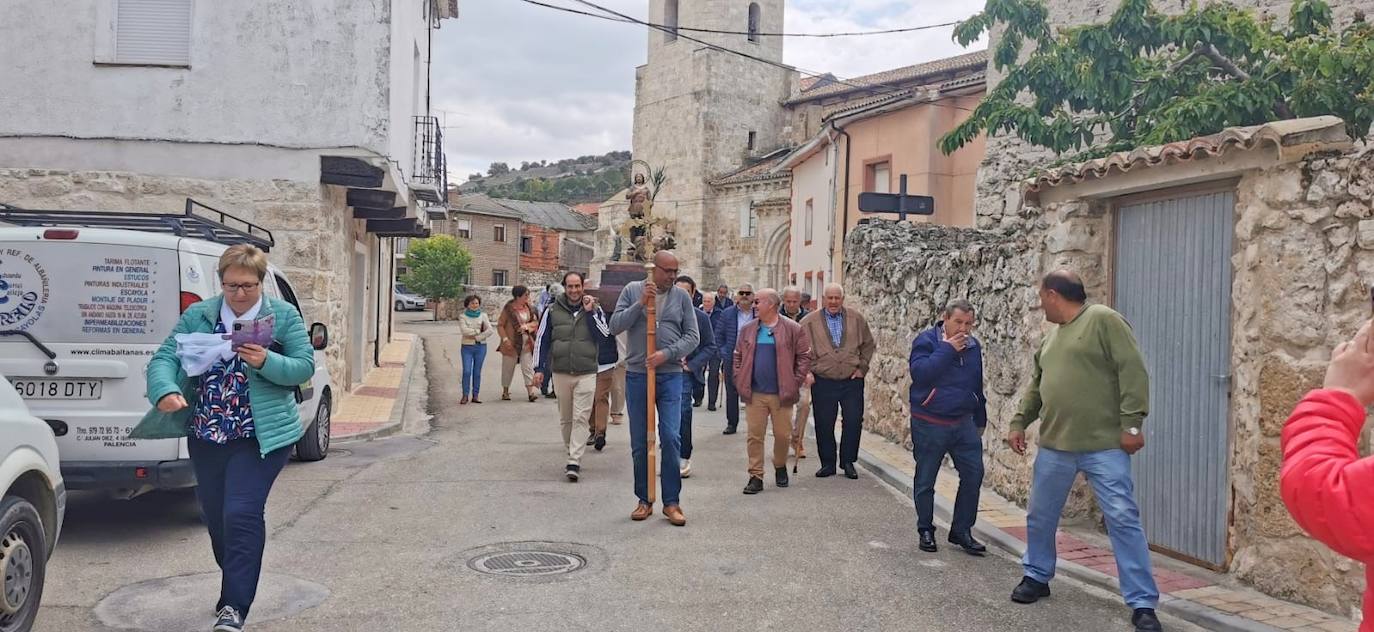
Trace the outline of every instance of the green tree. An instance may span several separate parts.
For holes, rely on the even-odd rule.
[[[471,254],[454,237],[447,235],[436,235],[426,239],[411,240],[405,258],[407,272],[401,280],[408,289],[435,301],[435,319],[438,319],[439,306],[442,301],[459,299],[463,288],[461,280],[466,278],[472,262]]]
[[[1341,116],[1353,138],[1366,135],[1374,118],[1374,28],[1360,16],[1343,30],[1332,27],[1332,12],[1324,0],[1295,0],[1285,26],[1229,4],[1195,5],[1180,15],[1165,15],[1155,10],[1150,0],[1125,0],[1108,22],[1052,31],[1042,0],[987,0],[983,11],[963,22],[955,31],[955,40],[966,46],[1000,26],[1003,32],[992,53],[994,66],[1007,73],[964,122],[940,140],[940,149],[949,154],[986,132],[1008,133],[1077,161],[1135,147],[1166,143],[1218,132],[1228,127],[1260,124],[1274,120],[1323,115]],[[1022,64],[1017,62],[1028,42],[1035,47]]]

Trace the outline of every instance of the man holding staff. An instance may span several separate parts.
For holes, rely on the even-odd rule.
[[[653,379],[658,438],[661,448],[662,505],[665,517],[675,526],[685,526],[686,520],[680,505],[681,480],[679,466],[681,398],[683,374],[680,362],[696,349],[700,339],[694,305],[688,293],[674,285],[680,269],[677,257],[671,251],[660,251],[654,255],[649,281],[632,282],[623,289],[610,323],[613,336],[627,331],[627,357],[626,393],[634,470],[634,491],[639,503],[631,515],[632,520],[643,521],[654,512],[650,494],[648,427],[649,385]],[[651,350],[648,345],[649,307],[655,306],[655,344]]]

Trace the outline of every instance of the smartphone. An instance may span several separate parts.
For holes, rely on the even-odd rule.
[[[231,342],[231,348],[236,349],[247,344],[255,344],[267,349],[271,345],[273,339],[274,317],[268,316],[267,318],[252,320],[235,320],[231,326],[231,332],[228,337]]]

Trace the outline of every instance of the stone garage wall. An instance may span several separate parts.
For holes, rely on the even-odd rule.
[[[121,172],[77,172],[37,169],[0,169],[0,201],[27,208],[183,213],[187,197],[271,229],[276,243],[268,258],[285,272],[302,303],[307,320],[328,324],[332,343],[326,352],[333,381],[347,388],[347,347],[355,342],[349,340],[350,271],[356,228],[340,195],[332,195],[318,183],[279,180],[211,180],[158,176]],[[370,367],[374,331],[366,331],[364,357]],[[375,240],[367,240],[371,257],[377,256]],[[371,258],[370,275],[375,275],[376,259]],[[365,313],[376,311],[370,303]],[[382,279],[392,273],[384,270]]]
[[[1320,386],[1332,347],[1349,338],[1370,315],[1369,286],[1374,280],[1374,146],[1343,153],[1314,156],[1300,162],[1245,172],[1237,182],[1232,297],[1231,476],[1232,480],[1231,573],[1265,592],[1347,616],[1357,616],[1364,585],[1363,568],[1305,536],[1289,516],[1278,492],[1281,426],[1296,403],[1308,390]],[[1111,204],[1076,200],[1040,207],[1031,200],[990,230],[953,229],[880,222],[859,227],[850,235],[845,282],[853,303],[869,316],[879,347],[868,389],[867,427],[909,447],[906,358],[914,335],[937,319],[937,311],[949,298],[968,297],[980,311],[977,335],[984,344],[990,421],[986,441],[987,485],[1022,504],[1027,499],[1031,458],[1013,455],[1002,440],[1028,374],[1032,356],[1046,330],[1035,289],[1040,274],[1064,265],[1084,275],[1091,300],[1111,304]],[[1090,518],[1093,512],[1090,496],[1080,483],[1067,509],[1067,517]]]

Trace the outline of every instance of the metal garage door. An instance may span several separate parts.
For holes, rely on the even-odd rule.
[[[1229,474],[1230,302],[1234,194],[1230,191],[1129,204],[1118,208],[1114,299],[1118,310],[1129,320],[1139,341],[1151,379],[1150,414],[1145,426],[1148,447],[1135,457],[1133,467],[1145,530],[1152,545],[1214,567],[1226,565],[1230,481]]]

